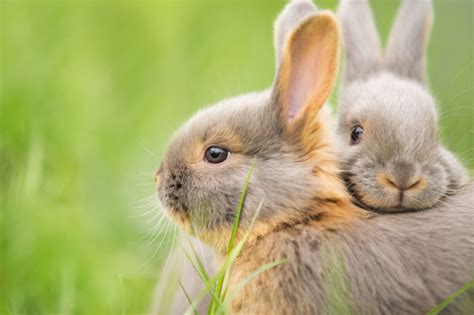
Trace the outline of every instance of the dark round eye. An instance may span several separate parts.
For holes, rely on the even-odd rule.
[[[354,145],[360,143],[364,130],[362,126],[358,125],[358,126],[353,127],[351,134],[351,145]]]
[[[230,155],[230,153],[226,150],[222,148],[216,146],[212,146],[206,150],[205,157],[206,161],[210,163],[220,163],[225,161]]]

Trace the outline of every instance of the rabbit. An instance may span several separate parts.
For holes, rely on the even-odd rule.
[[[337,141],[328,126],[329,116],[322,108],[330,95],[338,71],[340,36],[336,17],[327,11],[319,11],[306,17],[289,30],[281,46],[275,49],[282,53],[275,79],[270,90],[250,93],[225,100],[197,113],[172,136],[156,175],[157,193],[167,216],[185,231],[212,247],[221,259],[225,254],[245,178],[254,160],[255,162],[238,227],[236,242],[248,232],[248,240],[234,263],[229,281],[229,294],[234,296],[229,306],[232,314],[334,314],[345,310],[358,314],[385,314],[390,313],[419,314],[425,312],[471,279],[474,266],[474,193],[473,185],[466,186],[455,195],[446,198],[446,202],[426,211],[388,215],[377,214],[355,206],[340,175]],[[260,274],[235,293],[239,281],[262,265],[280,259],[288,261]],[[258,216],[251,230],[250,225],[258,210]]]
[[[281,58],[283,45],[287,34],[301,21],[306,17],[317,12],[317,8],[313,2],[309,0],[293,0],[288,3],[276,18],[274,24],[274,41],[276,68],[278,68]],[[196,296],[204,287],[201,281],[185,281],[193,277],[198,278],[199,276],[190,263],[184,265],[184,269],[182,273],[182,281],[187,292],[192,296]],[[211,274],[216,273],[216,258],[212,250],[207,246],[203,244],[198,245],[196,239],[191,239],[195,247],[200,247],[203,257],[203,262],[207,271]],[[172,303],[171,314],[183,314],[188,306],[187,300],[182,291],[178,291]],[[207,295],[205,300],[197,305],[197,309],[198,313],[203,314],[207,312],[207,308],[209,297]],[[154,301],[153,306],[149,314],[159,314],[159,309],[156,302],[162,300],[161,293],[158,297],[154,297]],[[330,108],[325,110],[329,112]],[[170,272],[169,269],[164,272]]]
[[[422,210],[432,207],[447,195],[456,191],[470,182],[468,173],[455,155],[441,145],[438,138],[436,102],[428,87],[426,68],[426,53],[433,15],[431,0],[404,0],[391,31],[386,54],[382,56],[377,32],[368,0],[340,0],[338,15],[342,26],[343,44],[345,51],[345,70],[339,94],[339,107],[338,132],[340,139],[344,174],[347,184],[357,203],[367,209],[387,213]]]

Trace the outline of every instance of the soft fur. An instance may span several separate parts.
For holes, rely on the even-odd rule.
[[[468,173],[454,155],[441,145],[438,138],[436,103],[427,86],[426,63],[426,50],[432,22],[432,5],[430,0],[405,0],[401,7],[391,32],[386,55],[382,56],[378,36],[369,5],[367,0],[340,0],[339,15],[344,39],[345,57],[345,66],[344,77],[339,97],[339,125],[338,132],[341,136],[344,176],[351,191],[357,202],[366,208],[383,212],[402,212],[430,208],[447,195],[453,193],[469,182]],[[359,144],[351,144],[351,131],[357,126],[362,126],[364,131]]]
[[[244,287],[233,304],[235,312],[241,314],[342,314],[348,310],[354,314],[423,314],[472,278],[474,254],[474,236],[472,231],[474,195],[474,190],[472,186],[448,201],[449,205],[415,213],[405,213],[390,215],[378,215],[370,219],[357,219],[347,220],[337,228],[323,227],[324,219],[285,226],[251,243],[241,254],[233,270],[233,281],[237,282],[240,278],[265,263],[288,257],[288,263],[269,270]],[[466,314],[474,308],[472,295],[461,302],[457,300],[445,313]]]
[[[385,314],[389,313],[422,314],[471,279],[474,268],[473,186],[447,200],[447,205],[421,212],[392,215],[377,215],[355,207],[339,175],[336,144],[327,127],[328,118],[321,108],[329,95],[336,75],[339,52],[339,33],[335,19],[330,13],[322,12],[306,16],[292,28],[281,51],[281,61],[273,87],[265,92],[253,93],[224,101],[197,114],[178,131],[171,141],[158,172],[158,193],[168,216],[185,230],[212,246],[220,256],[224,254],[245,177],[254,158],[256,162],[245,201],[237,239],[246,231],[259,203],[263,201],[261,212],[246,244],[232,269],[229,295],[241,279],[264,264],[287,257],[286,263],[262,273],[240,290],[232,301],[232,314],[334,314],[349,310],[361,314]],[[219,165],[205,162],[204,151],[211,145],[226,147],[232,155]]]

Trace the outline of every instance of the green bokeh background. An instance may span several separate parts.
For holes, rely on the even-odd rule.
[[[199,108],[225,97],[269,87],[274,73],[272,23],[285,1],[0,1],[0,257],[0,314],[143,314],[148,309],[169,242],[154,255],[155,249],[167,233],[158,234],[150,246],[145,246],[152,218],[135,216],[147,210],[143,198],[154,193],[153,174],[170,135],[183,121]],[[429,53],[430,81],[441,108],[440,125],[444,142],[473,169],[474,95],[473,55],[474,49],[474,1],[435,1],[436,18]],[[382,37],[386,38],[398,1],[372,1]],[[318,1],[319,7],[335,9],[336,1]]]

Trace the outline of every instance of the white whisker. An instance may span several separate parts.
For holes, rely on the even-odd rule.
[[[129,203],[130,206],[138,203],[146,202],[150,199],[152,198],[156,198],[156,197],[155,193],[154,193],[150,195],[133,202]]]
[[[149,186],[154,185],[156,184],[152,182],[148,182],[146,183],[137,183],[136,186]]]
[[[151,149],[141,142],[139,142],[139,144],[145,151],[149,153],[154,157],[158,158],[158,155],[151,150]]]
[[[159,214],[161,213],[159,210],[160,207],[159,204],[153,205],[150,209],[145,211],[145,212],[128,216],[127,218],[131,219],[132,218],[136,218],[145,217],[153,213],[155,214],[155,213]]]
[[[139,269],[143,269],[142,268],[150,263],[160,251],[161,248],[165,242],[165,238],[166,239],[168,234],[169,228],[172,224],[168,221],[165,222],[167,222],[166,226],[166,230],[159,244],[155,249],[151,257],[141,265]]]

